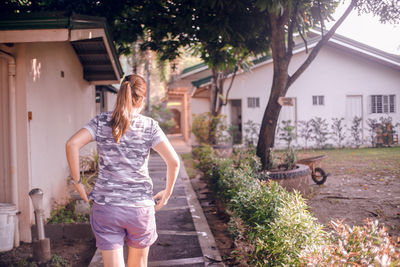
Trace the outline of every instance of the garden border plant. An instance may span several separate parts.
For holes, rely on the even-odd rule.
[[[259,177],[264,177],[265,173],[259,172],[261,165],[253,150],[242,151],[235,154],[233,158],[219,158],[210,146],[204,145],[194,149],[193,154],[197,161],[196,166],[203,172],[211,187],[217,196],[225,205],[227,212],[230,216],[230,232],[238,245],[233,256],[244,259],[250,266],[303,266],[352,265],[372,264],[372,266],[397,266],[400,262],[400,246],[391,240],[384,229],[378,227],[377,223],[368,223],[364,226],[358,226],[350,227],[339,222],[335,223],[334,234],[327,233],[310,213],[303,197],[297,192],[289,193],[274,181],[260,181]]]

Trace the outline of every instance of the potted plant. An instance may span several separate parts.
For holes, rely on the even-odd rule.
[[[270,157],[270,161],[272,163],[268,167],[267,171],[264,172],[263,179],[268,180],[270,179],[276,181],[288,190],[291,191],[296,190],[300,191],[304,195],[309,192],[309,184],[310,170],[308,166],[303,164],[298,164],[297,161],[296,151],[292,148],[289,148],[279,155],[271,150]]]
[[[265,179],[271,179],[276,181],[284,187],[289,191],[296,190],[300,191],[303,195],[309,193],[309,188],[308,181],[311,171],[307,165],[299,164],[297,162],[297,158],[296,151],[292,146],[295,135],[294,126],[291,125],[291,121],[282,121],[282,127],[280,127],[280,139],[286,142],[288,148],[282,152],[284,153],[276,153],[273,151],[271,151],[269,160],[270,164],[267,168],[267,170],[262,177]]]

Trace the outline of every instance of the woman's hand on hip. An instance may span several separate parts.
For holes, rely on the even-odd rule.
[[[159,192],[152,198],[156,201],[155,210],[156,211],[160,210],[160,209],[166,205],[170,196],[170,194],[167,194],[166,190],[163,190]]]

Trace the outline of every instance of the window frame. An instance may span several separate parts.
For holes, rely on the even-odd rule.
[[[258,97],[247,97],[247,107],[250,108],[259,108],[260,106],[260,98]]]
[[[312,95],[312,105],[315,106],[325,106],[325,96],[323,95]]]
[[[370,95],[370,110],[369,110],[371,114],[383,114],[396,113],[396,103],[395,98],[396,100],[396,95],[394,94],[389,94],[383,95]]]

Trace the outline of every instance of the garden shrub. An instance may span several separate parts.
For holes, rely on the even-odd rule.
[[[283,120],[281,123],[279,134],[279,139],[285,141],[287,145],[288,150],[291,146],[292,141],[296,138],[295,130],[295,126],[293,125],[291,120]]]
[[[207,178],[213,183],[213,187],[219,198],[224,201],[231,216],[231,231],[237,237],[246,237],[248,244],[246,252],[249,263],[253,266],[300,265],[301,258],[299,256],[304,250],[311,251],[322,244],[325,237],[322,227],[309,212],[302,196],[297,192],[293,194],[288,192],[275,182],[262,182],[257,178],[260,162],[251,151],[232,159],[226,159],[218,158],[211,152],[209,147],[204,146],[195,149],[195,154],[200,164],[207,164],[201,167]]]
[[[309,121],[299,121],[299,137],[303,138],[305,142],[305,149],[307,149],[308,145],[308,141],[311,140],[312,140],[312,133],[311,120],[307,120]]]
[[[353,139],[352,141],[356,148],[359,148],[362,143],[362,118],[357,116],[353,118],[352,123],[350,130],[351,130],[351,135]]]
[[[321,117],[317,117],[311,120],[312,134],[312,139],[315,140],[315,141],[317,148],[324,148],[328,139],[328,135],[329,133],[328,128],[328,124],[325,119],[319,118]]]
[[[301,195],[296,191],[292,193],[287,191],[277,183],[273,181],[262,181],[258,179],[260,175],[266,175],[259,172],[261,165],[253,150],[237,152],[233,158],[218,158],[210,146],[200,146],[193,151],[198,161],[198,166],[209,180],[215,193],[225,203],[227,211],[230,216],[229,231],[235,240],[236,248],[236,256],[250,266],[400,266],[400,245],[391,240],[384,228],[379,228],[377,222],[369,222],[364,226],[358,226],[350,227],[340,222],[332,223],[333,233],[327,233],[308,210],[307,205]]]
[[[76,213],[75,211],[75,207],[76,203],[72,200],[64,206],[54,209],[50,212],[50,218],[47,219],[47,223],[49,224],[66,223],[78,223],[89,222],[89,215],[81,215]]]
[[[330,242],[328,242],[319,250],[315,250],[314,253],[307,253],[301,256],[309,266],[393,266],[400,266],[400,247],[391,238],[384,227],[379,227],[377,221],[368,220],[364,226],[355,226],[351,227],[340,222],[331,222],[335,234],[331,236]]]
[[[193,115],[192,127],[191,130],[199,144],[204,144],[202,143],[208,144],[227,143],[232,141],[231,131],[229,133],[229,128],[226,123],[226,116],[221,114],[221,115],[214,116],[209,112],[205,113]]]
[[[332,126],[331,124],[332,133],[331,133],[333,138],[336,143],[338,148],[342,148],[343,142],[344,141],[346,136],[345,131],[346,125],[345,127],[344,120],[346,119],[342,118],[332,118]]]

